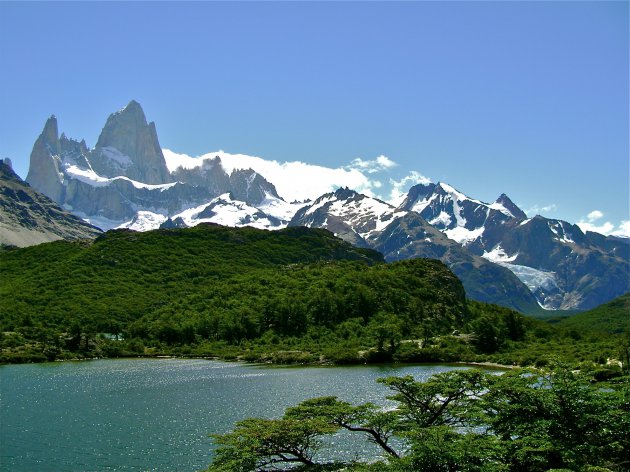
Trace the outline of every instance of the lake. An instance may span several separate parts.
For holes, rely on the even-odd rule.
[[[25,471],[174,471],[191,472],[206,468],[211,461],[213,446],[208,434],[228,432],[239,419],[255,416],[272,418],[281,416],[285,408],[311,397],[334,395],[353,403],[373,402],[382,404],[388,390],[376,382],[377,378],[393,375],[412,375],[419,380],[455,367],[447,366],[271,367],[195,359],[125,359],[0,366],[0,470],[16,472]],[[351,451],[359,457],[373,456],[374,450],[365,442],[350,442],[336,437],[325,453],[333,456],[341,450]]]

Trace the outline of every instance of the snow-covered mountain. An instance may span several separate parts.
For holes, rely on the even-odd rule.
[[[219,156],[195,160],[194,165],[184,166],[174,153],[169,153],[170,163],[160,148],[154,123],[148,123],[138,102],[132,101],[122,110],[110,115],[94,149],[88,149],[84,141],[79,142],[58,134],[57,119],[53,116],[49,118],[32,151],[27,182],[68,210],[104,230],[122,226],[142,230],[156,229],[169,218],[173,220],[180,218],[186,225],[204,221],[213,221],[236,225],[256,224],[261,227],[280,228],[285,226],[295,211],[295,205],[288,204],[278,195],[274,185],[252,169],[224,166]],[[215,201],[221,195],[221,201]]]
[[[449,238],[432,226],[416,212],[398,209],[380,200],[366,196],[345,188],[322,196],[309,205],[299,209],[288,225],[325,228],[354,245],[372,248],[382,252],[387,261],[392,261],[419,257],[439,259],[447,265],[462,281],[469,297],[479,300],[496,303],[530,313],[536,311],[536,300],[522,282],[510,271],[478,256],[472,255],[462,246]]]
[[[588,309],[625,293],[629,290],[629,275],[630,246],[627,241],[590,232],[583,233],[580,228],[565,221],[537,216],[531,219],[504,194],[490,204],[471,198],[444,183],[413,186],[398,209],[416,211],[432,225],[463,246],[472,253],[509,269],[523,281],[535,295],[540,305],[547,309]]]
[[[131,221],[123,223],[119,228],[127,228],[136,231],[145,231],[157,229],[161,227],[190,227],[202,223],[213,223],[231,227],[250,226],[261,229],[279,229],[287,226],[289,219],[302,204],[294,204],[288,203],[278,197],[268,196],[255,206],[249,204],[245,201],[236,199],[229,193],[225,193],[203,204],[185,210],[179,213],[169,216],[149,211],[139,211]]]
[[[56,117],[49,118],[33,147],[27,181],[36,189],[79,217],[105,230],[120,227],[143,231],[165,227],[183,227],[208,222],[231,226],[252,226],[268,229],[279,229],[291,224],[326,228],[353,244],[378,249],[390,260],[418,257],[430,257],[443,260],[463,281],[470,297],[533,312],[536,304],[549,309],[588,309],[621,295],[629,290],[630,245],[627,240],[582,231],[570,223],[541,217],[529,218],[504,194],[490,204],[469,197],[446,183],[420,184],[412,187],[398,207],[344,188],[313,201],[287,203],[277,189],[310,194],[323,187],[316,177],[326,175],[329,183],[357,176],[344,169],[326,169],[314,166],[312,175],[304,172],[304,163],[278,163],[256,157],[218,152],[195,158],[160,149],[155,123],[148,123],[140,105],[133,100],[123,109],[110,115],[94,148],[90,150],[85,143],[59,135]],[[287,183],[292,175],[300,176],[298,181]],[[300,171],[292,173],[292,166],[302,167]]]
[[[412,187],[399,207],[400,209],[417,212],[433,226],[444,232],[447,236],[463,245],[467,245],[481,238],[486,227],[501,225],[512,219],[527,219],[525,213],[521,210],[503,193],[492,205],[485,203],[467,196],[445,183],[430,184],[419,184]]]

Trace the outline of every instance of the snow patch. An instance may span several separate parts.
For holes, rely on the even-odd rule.
[[[102,155],[111,161],[114,161],[118,166],[122,168],[126,168],[134,164],[130,157],[122,153],[114,147],[108,146],[101,149]]]
[[[64,170],[66,175],[89,185],[93,187],[104,187],[110,185],[113,179],[105,178],[100,176],[95,172],[91,169],[87,169],[81,168],[76,165],[67,163]]]
[[[135,231],[143,232],[158,229],[162,223],[163,223],[168,219],[165,215],[148,211],[138,211],[137,215],[130,221],[120,225],[118,228],[126,228]]]
[[[451,218],[449,214],[443,211],[441,211],[439,215],[435,218],[429,221],[430,224],[434,226],[441,224],[445,227],[448,227],[451,223],[452,222]]]
[[[470,201],[478,204],[487,205],[478,200],[470,198],[453,187],[445,183],[440,182],[438,185],[446,192],[455,200],[462,201]]]
[[[478,238],[484,233],[485,227],[480,227],[473,230],[469,230],[462,226],[457,226],[455,228],[443,231],[447,236],[447,237],[457,242],[463,246],[465,246]]]
[[[256,207],[265,213],[282,221],[290,221],[297,211],[306,205],[303,203],[288,203],[285,201],[272,196],[266,193],[266,198]]]
[[[89,216],[82,212],[78,211],[73,211],[69,205],[63,205],[63,208],[71,212],[76,216],[104,231],[106,231],[117,228],[126,223],[122,220],[113,220],[100,216]]]
[[[558,237],[552,238],[556,241],[563,243],[573,243],[575,242],[570,234],[565,230],[564,223],[560,221],[550,221],[548,224],[549,229]]]
[[[511,218],[515,218],[515,217],[505,206],[500,203],[496,202],[494,202],[487,207],[491,209],[499,211],[507,216]]]
[[[490,252],[484,252],[481,257],[496,263],[501,263],[499,262],[507,263],[515,261],[519,254],[517,253],[511,256],[507,255],[499,243],[497,246],[493,248]]]
[[[110,185],[117,180],[126,181],[132,184],[135,188],[140,189],[157,190],[162,192],[178,184],[176,182],[165,184],[147,184],[133,180],[125,176],[121,176],[110,178],[106,178],[99,175],[93,170],[91,169],[82,168],[75,164],[71,164],[69,160],[63,163],[66,176],[73,178],[94,187],[104,187]]]
[[[208,203],[192,208],[186,210],[172,217],[172,219],[180,218],[185,222],[187,226],[193,226],[205,222],[214,223],[226,226],[236,227],[249,226],[261,229],[281,229],[287,224],[277,225],[268,218],[259,218],[261,210],[246,203],[236,200],[232,200],[228,192],[212,200]],[[214,214],[208,217],[200,217],[200,215],[207,207],[212,207],[211,210]]]
[[[423,199],[425,200],[418,201],[412,206],[411,210],[420,213],[426,208],[434,201],[438,198],[438,194],[433,194],[427,199]]]

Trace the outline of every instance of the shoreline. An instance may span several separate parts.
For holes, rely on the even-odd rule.
[[[193,359],[200,360],[217,361],[229,363],[239,363],[259,366],[274,367],[349,367],[379,365],[397,365],[401,366],[426,365],[444,365],[477,367],[500,370],[510,370],[522,368],[524,366],[514,365],[507,365],[486,361],[481,362],[467,361],[445,361],[411,362],[374,362],[336,363],[329,361],[323,361],[308,363],[284,363],[265,361],[250,361],[240,358],[223,358],[219,356],[195,356],[161,355],[135,355],[133,356],[107,357],[93,357],[60,359],[56,359],[52,361],[34,362],[17,362],[13,363],[7,362],[0,363],[0,367],[9,365],[40,364],[72,362],[84,362],[100,360],[115,360],[152,359],[156,360],[173,359]]]

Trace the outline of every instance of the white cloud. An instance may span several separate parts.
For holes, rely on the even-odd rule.
[[[371,161],[364,161],[360,160],[363,170],[354,165],[336,168],[330,168],[297,161],[279,163],[274,160],[266,160],[259,157],[240,154],[232,154],[221,151],[210,153],[195,157],[179,154],[167,149],[163,149],[168,169],[172,171],[179,167],[190,169],[201,166],[204,160],[219,157],[223,167],[228,174],[237,169],[253,169],[275,185],[279,195],[288,201],[315,199],[323,194],[345,186],[367,195],[374,196],[372,190],[381,186],[381,182],[368,177],[372,169],[378,168],[383,170],[397,165],[386,156],[381,156]]]
[[[585,221],[582,219],[576,223],[583,232],[590,231],[600,233],[606,235],[610,234],[614,230],[615,226],[609,222],[605,222],[599,226],[595,224]]]
[[[529,216],[541,215],[544,214],[554,212],[557,210],[557,205],[554,203],[547,205],[543,206],[535,205],[525,210],[525,213]]]
[[[596,223],[604,217],[604,213],[598,210],[592,210],[587,216],[580,219],[577,224],[583,232],[590,231],[599,233],[605,235],[611,235],[625,237],[630,237],[630,221],[622,221],[617,227],[609,221],[599,224]]]
[[[431,180],[423,175],[416,171],[411,171],[408,175],[399,180],[390,179],[390,183],[392,187],[391,190],[389,202],[395,206],[399,205],[410,187],[417,184],[423,184],[425,185],[431,183]]]
[[[616,236],[622,237],[626,237],[630,238],[630,220],[623,220],[618,227],[618,229],[612,232],[611,235]]]
[[[601,211],[597,210],[595,210],[591,212],[586,217],[589,222],[593,222],[598,220],[602,218],[604,215]]]
[[[372,160],[364,160],[360,158],[354,159],[346,168],[349,170],[357,170],[371,174],[388,170],[392,168],[397,166],[397,163],[386,156],[380,154],[376,159]]]

